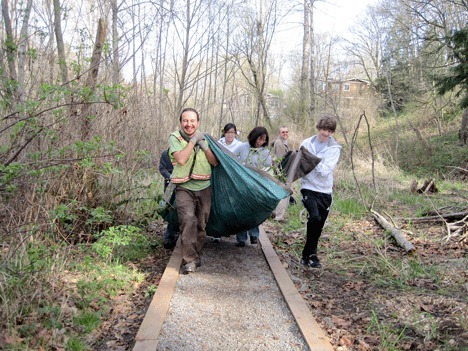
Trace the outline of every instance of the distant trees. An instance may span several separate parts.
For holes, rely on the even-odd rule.
[[[444,114],[455,105],[460,94],[448,95],[443,99],[437,97],[438,93],[443,94],[458,89],[466,91],[462,76],[467,74],[463,67],[464,58],[461,54],[465,49],[455,43],[466,43],[466,37],[463,38],[468,20],[468,11],[466,1],[431,1],[394,0],[390,1],[382,1],[368,8],[364,21],[357,23],[353,30],[356,39],[346,43],[347,53],[356,60],[371,83],[381,94],[384,109],[400,112],[409,106],[419,106],[426,111],[441,131],[445,119]],[[455,86],[447,85],[448,81]]]

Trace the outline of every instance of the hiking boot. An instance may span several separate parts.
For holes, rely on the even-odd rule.
[[[174,248],[176,245],[177,244],[177,240],[165,240],[163,244],[163,247],[166,249],[174,249]]]
[[[258,238],[256,237],[251,236],[250,238],[250,242],[252,245],[257,244],[258,240]]]
[[[235,245],[238,247],[245,247],[246,245],[246,243],[244,242],[237,242]]]
[[[185,273],[191,273],[196,272],[197,268],[196,262],[194,261],[192,261],[190,262],[185,265]]]

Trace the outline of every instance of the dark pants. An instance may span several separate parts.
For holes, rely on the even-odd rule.
[[[317,253],[318,242],[327,218],[332,201],[332,195],[313,191],[305,189],[301,189],[302,197],[303,195],[302,201],[308,212],[307,231],[307,239],[302,254],[303,258],[307,259],[312,255]]]
[[[211,206],[211,187],[198,191],[190,191],[178,185],[176,189],[177,212],[179,219],[179,224],[180,230],[183,260],[187,263],[194,261],[200,258],[206,238],[206,226],[209,217]]]

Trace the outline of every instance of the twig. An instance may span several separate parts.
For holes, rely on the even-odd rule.
[[[360,188],[359,183],[357,179],[354,166],[353,155],[354,148],[358,133],[359,127],[363,118],[366,121],[367,127],[367,132],[369,144],[371,152],[372,177],[372,181],[375,194],[374,198],[371,203],[370,206],[366,206],[368,211],[372,211],[373,205],[377,196],[377,190],[375,180],[374,152],[371,139],[370,132],[370,126],[367,118],[364,110],[360,117],[358,123],[354,131],[351,144],[350,153],[350,158],[353,176],[358,191],[359,196],[364,205],[365,201]]]

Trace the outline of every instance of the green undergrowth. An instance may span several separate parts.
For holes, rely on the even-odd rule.
[[[468,146],[459,144],[457,133],[453,133],[440,136],[433,136],[426,139],[428,147],[422,143],[410,139],[402,140],[399,149],[399,162],[400,168],[410,175],[422,178],[451,179],[456,179],[464,175],[460,168],[466,169],[468,165]]]
[[[75,351],[91,350],[90,335],[107,319],[114,300],[121,294],[130,294],[136,290],[145,277],[132,262],[162,249],[161,240],[144,234],[141,229],[131,226],[116,226],[101,232],[93,243],[70,246],[51,245],[43,240],[38,239],[31,245],[26,244],[10,254],[9,260],[4,260],[0,268],[0,276],[2,280],[0,287],[0,300],[8,309],[2,312],[6,319],[1,324],[6,333],[3,340],[4,345],[2,350],[29,350],[50,349],[51,345],[64,345],[64,350]],[[154,292],[153,288],[146,295],[149,299]],[[24,296],[31,297],[25,301]]]

